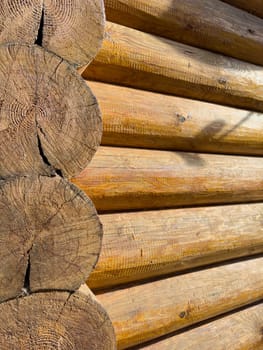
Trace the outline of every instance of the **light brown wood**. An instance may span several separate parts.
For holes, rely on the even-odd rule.
[[[106,145],[164,149],[170,149],[219,153],[263,155],[263,114],[202,102],[118,86],[96,82],[88,82],[90,87],[97,98],[103,115],[103,131],[102,144]]]
[[[95,152],[101,140],[102,126],[100,111],[96,99],[86,84],[72,67],[54,54],[48,52],[42,48],[35,46],[8,44],[0,47],[0,79],[3,83],[0,88],[0,137],[1,141],[0,150],[0,178],[33,173],[51,175],[57,172],[66,177],[71,177],[79,173],[88,164]]]
[[[183,350],[212,350],[210,349],[219,350],[227,349],[236,350],[261,350],[263,347],[262,327],[263,321],[263,305],[259,303],[259,305],[248,308],[247,309],[222,318],[178,335],[162,340],[156,342],[150,345],[140,346],[140,349],[151,350],[174,350],[178,349]]]
[[[0,43],[7,43],[12,42],[19,43],[32,44],[36,43],[55,53],[77,66],[82,66],[88,64],[96,55],[102,43],[105,23],[105,18],[103,0],[30,0],[17,2],[17,0],[2,0],[0,8]]]
[[[0,343],[1,349],[39,349],[48,350],[52,349],[75,350],[85,349],[96,350],[112,350],[116,349],[114,331],[110,320],[106,312],[91,294],[86,291],[86,287],[77,292],[72,294],[65,292],[55,292],[39,293],[9,301],[0,305]]]
[[[144,342],[183,328],[196,323],[232,310],[250,303],[262,300],[263,296],[263,257],[257,259],[234,263],[230,265],[221,266],[161,280],[103,294],[97,296],[108,313],[113,323],[117,338],[118,349],[124,349]]]
[[[100,215],[104,230],[103,245],[98,264],[88,279],[88,285],[93,289],[103,288],[162,275],[178,271],[183,271],[195,267],[235,258],[263,252],[263,204],[240,205],[153,211]]]
[[[0,182],[0,215],[1,219],[0,232],[0,258],[1,262],[0,269],[0,301],[18,296],[25,290],[31,291],[52,290],[75,290],[87,280],[98,259],[101,247],[102,227],[93,204],[78,188],[58,177],[40,177],[22,177]]]
[[[192,47],[116,24],[108,23],[106,29],[106,36],[102,48],[96,58],[83,73],[84,78],[118,84],[132,87],[191,98],[259,111],[263,111],[263,68],[258,66]]]
[[[245,0],[221,0],[223,1],[237,7],[252,13],[255,15],[263,18],[263,9],[262,0],[253,0],[249,1]]]
[[[169,208],[182,206],[227,203],[250,202],[263,200],[263,159],[255,157],[232,156],[164,151],[107,147],[100,147],[96,155],[87,168],[77,177],[71,180],[78,186],[87,193],[93,201],[97,209],[101,211],[108,211],[134,209]]]
[[[216,0],[186,0],[182,1],[172,0],[153,0],[149,1],[145,0],[105,0],[106,14],[109,21],[117,23],[146,32],[165,37],[194,46],[217,52],[256,64],[263,65],[263,21],[247,13]],[[242,1],[247,4],[247,9],[252,6],[246,0]],[[262,14],[263,8],[261,0],[257,0],[261,3]]]

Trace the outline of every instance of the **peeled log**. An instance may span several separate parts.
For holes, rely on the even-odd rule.
[[[98,210],[105,211],[136,209],[167,208],[185,206],[226,203],[250,202],[263,200],[263,158],[176,152],[108,147],[100,147],[96,155],[88,167],[77,177],[71,180],[89,195]]]
[[[30,291],[53,290],[77,290],[87,279],[98,259],[101,247],[102,227],[97,215],[95,208],[89,199],[78,188],[58,177],[24,177],[0,182],[0,215],[1,219],[0,232],[0,258],[1,262],[0,269],[0,302],[18,296],[25,289]]]
[[[97,99],[103,114],[103,129],[102,144],[106,145],[164,149],[170,149],[192,151],[237,154],[263,155],[263,114],[212,104],[134,89],[96,82],[88,82]]]
[[[207,51],[182,44],[116,24],[109,22],[106,27],[106,36],[101,49],[95,59],[83,73],[84,78],[100,81],[113,83],[148,90],[228,105],[259,111],[263,112],[263,71],[262,67],[240,61]]]
[[[107,314],[100,304],[96,301],[95,297],[83,287],[77,292],[73,294],[66,292],[56,292],[38,293],[22,298],[9,301],[0,305],[0,343],[1,349],[52,349],[75,350],[85,349],[94,350],[112,350],[116,349],[116,344],[114,332],[111,322]]]
[[[187,0],[181,1],[161,0],[150,0],[152,1],[142,0],[137,1],[131,0],[105,0],[107,20],[146,32],[169,38],[187,44],[203,48],[257,64],[263,65],[262,49],[263,41],[263,21],[251,15],[232,7],[217,0]],[[247,8],[251,8],[251,3],[244,0],[242,1],[247,4]],[[261,8],[263,14],[262,0],[255,0],[261,2]]]
[[[253,0],[249,1],[245,0],[223,0],[223,1],[247,11],[252,13],[255,15],[263,18],[263,7],[262,0]]]
[[[124,349],[178,330],[245,305],[262,300],[263,296],[263,258],[244,261],[212,268],[131,287],[99,295],[96,296],[109,314],[116,332],[118,349]]]
[[[88,286],[93,289],[104,288],[125,283],[163,275],[225,260],[259,253],[263,253],[263,237],[262,233],[263,225],[263,204],[240,205],[182,209],[127,213],[100,215],[104,230],[103,245],[98,264],[88,279]]]
[[[262,333],[263,315],[263,304],[258,305],[222,318],[178,335],[158,341],[150,345],[142,346],[139,349],[152,350],[173,350],[177,349],[184,350],[212,350],[210,349],[219,350],[225,349],[238,350],[243,349],[258,350],[262,349],[263,341]]]
[[[65,59],[76,66],[82,66],[90,63],[97,53],[102,43],[104,33],[105,19],[103,0],[29,0],[25,1],[9,0],[1,0],[0,15],[0,43],[7,43],[12,42],[26,44],[32,44],[36,43],[53,52]]]
[[[85,82],[70,65],[55,55],[39,47],[13,44],[0,46],[0,79],[3,83],[0,87],[0,178],[12,176],[36,173],[46,175],[51,175],[59,171],[64,177],[72,177],[84,169],[91,159],[100,143],[102,128],[101,115],[95,98]]]

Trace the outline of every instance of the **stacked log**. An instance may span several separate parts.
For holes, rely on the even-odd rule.
[[[263,18],[263,9],[261,0],[253,0],[249,2],[248,2],[245,0],[223,0],[223,1],[239,8],[247,11],[259,17]]]
[[[263,74],[261,68],[252,64],[183,44],[109,22],[106,27],[106,36],[101,49],[95,59],[83,73],[84,78],[111,83],[185,97],[263,112]]]
[[[88,82],[97,98],[103,115],[103,128],[102,145],[133,147],[137,148],[170,149],[194,152],[204,152],[230,154],[253,155],[263,156],[263,142],[262,138],[263,120],[263,114],[247,110],[242,110],[209,103],[139,90],[98,82]]]
[[[106,36],[101,50],[92,63],[82,72],[98,98],[102,108],[104,131],[101,147],[87,168],[71,180],[90,196],[99,212],[104,228],[102,252],[97,266],[90,276],[87,282],[109,314],[115,328],[118,349],[212,349],[262,349],[262,313],[263,287],[262,255],[263,251],[262,228],[262,72],[262,20],[242,10],[220,1],[154,1],[106,0],[107,19],[111,21],[106,24]]]
[[[223,3],[218,0],[194,0],[176,1],[164,0],[160,1],[156,0],[149,1],[145,0],[136,1],[132,0],[105,0],[107,15],[109,21],[137,29],[141,31],[154,34],[187,44],[217,52],[246,61],[257,64],[263,64],[262,51],[263,38],[262,29],[262,20],[236,8]],[[263,16],[262,0],[254,0],[249,2],[245,0],[226,0],[227,3],[238,5],[242,8],[250,9],[254,13],[259,13]]]
[[[1,137],[0,164],[0,215],[2,219],[0,229],[1,248],[0,289],[0,344],[3,349],[53,348],[58,349],[115,349],[114,329],[107,313],[85,285],[86,280],[96,264],[101,250],[102,226],[92,201],[68,180],[85,168],[95,154],[100,142],[102,129],[101,116],[97,101],[88,86],[73,67],[89,63],[96,53],[102,40],[104,21],[102,1],[86,1],[80,9],[80,1],[46,1],[42,2],[30,2],[3,1],[0,19],[0,76],[3,83],[0,88],[0,131]],[[89,26],[81,30],[88,15],[92,18]],[[11,19],[17,17],[14,27]]]

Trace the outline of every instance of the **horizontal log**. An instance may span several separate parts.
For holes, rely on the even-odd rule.
[[[259,201],[263,199],[263,158],[251,157],[204,154],[165,151],[104,147],[100,147],[90,164],[80,175],[72,180],[76,185],[86,192],[93,201],[97,210],[104,211],[135,209],[168,208],[195,205],[247,202]]]
[[[141,346],[140,349],[151,350],[169,350],[173,349],[188,350],[192,349],[199,350],[216,350],[229,349],[234,350],[247,349],[262,350],[263,303],[258,305],[222,318],[202,326],[175,336],[165,339],[147,346]]]
[[[243,205],[196,208],[127,213],[100,215],[104,227],[103,246],[99,261],[88,281],[89,287],[93,289],[103,288],[157,276],[230,259],[263,252],[263,237],[262,233],[263,211],[263,204],[249,204]]]
[[[137,1],[131,0],[105,0],[107,20],[133,28],[168,38],[191,45],[222,53],[239,59],[262,65],[263,63],[262,51],[263,39],[263,21],[245,12],[216,0],[188,0],[182,1],[160,0],[141,0]],[[247,8],[251,6],[250,2],[243,0],[247,4]],[[263,14],[262,5],[261,1],[261,9]]]
[[[65,292],[51,291],[43,293],[38,293],[27,296],[14,299],[4,303],[0,304],[0,345],[1,349],[56,349],[70,350],[74,349],[109,350],[116,350],[116,344],[113,326],[106,312],[86,286],[82,286],[79,290],[73,293]]]
[[[106,27],[106,36],[102,47],[95,59],[82,74],[88,79],[114,83],[164,93],[191,98],[259,111],[263,111],[263,71],[262,67],[217,54],[142,32],[113,23],[108,23]]]
[[[262,0],[253,0],[249,1],[245,0],[222,0],[225,2],[242,9],[254,14],[255,15],[263,18],[263,11]]]
[[[118,348],[122,349],[145,342],[188,326],[262,299],[263,295],[263,258],[244,261],[178,276],[140,285],[103,294],[97,295],[99,300],[109,314],[116,332]]]
[[[107,84],[96,82],[88,82],[98,101],[103,115],[103,133],[102,144],[106,145],[164,149],[172,149],[192,151],[238,154],[263,155],[263,114],[187,99]]]

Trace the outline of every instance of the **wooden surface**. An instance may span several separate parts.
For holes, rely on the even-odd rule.
[[[91,159],[100,143],[102,130],[101,117],[97,102],[87,85],[75,70],[60,58],[42,48],[35,46],[8,44],[0,47],[0,79],[3,83],[0,88],[1,107],[0,112],[0,178],[34,173],[48,175],[54,175],[56,172],[66,177],[72,177],[84,169]]]
[[[263,159],[255,157],[232,156],[164,151],[106,147],[100,147],[90,165],[77,177],[71,180],[78,186],[87,193],[93,201],[97,210],[108,211],[134,209],[169,208],[183,206],[223,203],[230,203],[259,201],[263,199]]]
[[[117,338],[118,349],[123,349],[158,337],[183,328],[201,321],[256,301],[263,300],[263,257],[257,259],[234,263],[230,265],[225,265],[170,278],[98,295],[96,295],[109,314],[114,326]]]
[[[223,0],[223,1],[232,5],[240,8],[247,11],[252,13],[255,15],[263,18],[263,7],[262,0],[253,0],[249,1],[245,0]]]
[[[263,204],[249,204],[243,205],[196,208],[127,213],[101,215],[100,218],[104,227],[103,245],[98,264],[88,280],[89,288],[104,288],[125,283],[163,275],[177,271],[181,271],[200,266],[238,257],[259,253],[263,253],[263,238],[262,234],[263,226]]]
[[[114,331],[110,319],[102,307],[91,294],[84,287],[75,293],[71,294],[67,292],[59,292],[55,291],[51,292],[33,294],[29,296],[9,301],[0,305],[0,343],[1,349],[52,349],[75,350],[79,349],[102,350],[112,350],[116,349]]]
[[[102,235],[102,228],[94,206],[89,199],[74,186],[59,177],[42,177],[24,177],[0,182],[0,215],[1,219],[0,232],[0,257],[1,261],[0,272],[0,301],[16,297],[21,293],[23,288],[30,291],[49,290],[76,290],[86,280],[97,261],[100,252]]]
[[[102,144],[106,145],[179,150],[237,154],[263,155],[263,115],[259,113],[181,98],[113,85],[96,82],[88,82],[99,103],[103,117],[103,131]]]
[[[146,32],[154,34],[191,45],[207,49],[211,51],[220,52],[226,55],[257,64],[263,65],[262,49],[263,43],[263,21],[243,11],[232,7],[217,0],[186,0],[182,1],[166,0],[151,0],[150,2],[146,0],[105,0],[107,20]],[[251,8],[251,3],[246,0],[243,0],[247,8]],[[263,14],[262,0],[258,0],[261,4],[261,9]]]
[[[108,23],[106,29],[106,36],[102,48],[90,66],[83,72],[83,76],[89,79],[112,83],[181,96],[254,110],[263,111],[263,68],[258,66],[240,61],[207,51],[192,47],[116,24]]]
[[[17,0],[1,0],[0,17],[0,43],[7,43],[12,42],[19,43],[32,44],[36,43],[57,54],[76,66],[80,66],[88,64],[95,56],[101,46],[104,34],[105,18],[103,0],[30,0],[17,2]]]
[[[151,345],[141,346],[137,349],[154,350],[207,350],[221,350],[225,349],[238,350],[261,350],[263,347],[262,328],[263,320],[263,304],[259,304],[259,305],[248,308],[244,310],[225,317],[196,328],[163,340],[157,341]]]

